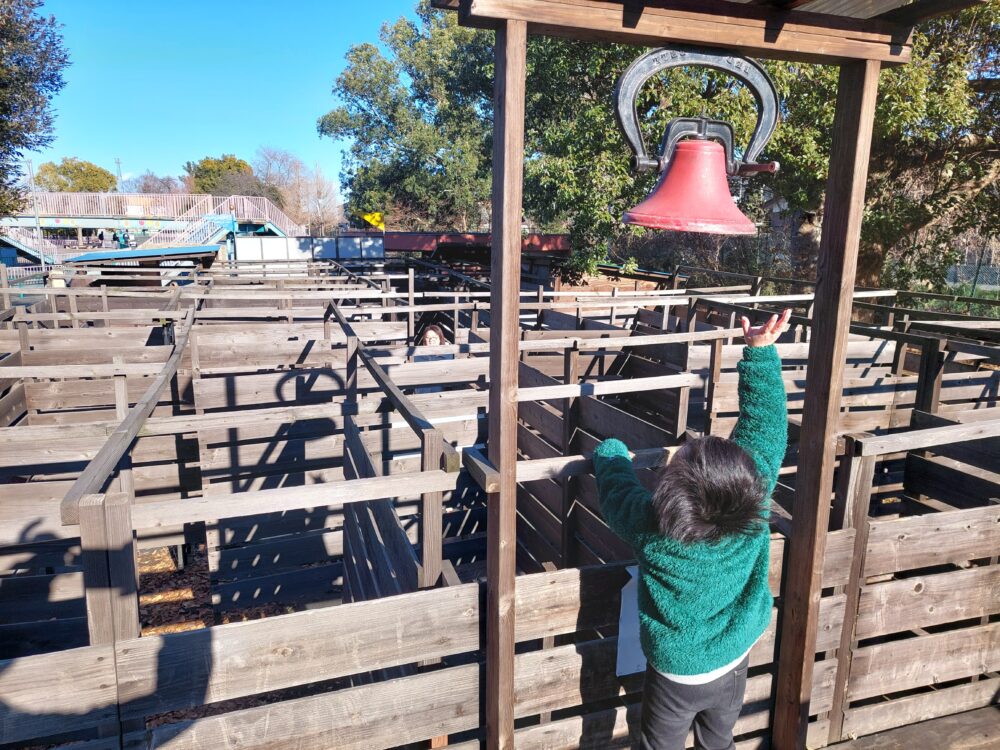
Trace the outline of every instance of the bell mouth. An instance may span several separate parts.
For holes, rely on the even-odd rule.
[[[636,208],[624,213],[621,220],[625,224],[641,226],[653,229],[699,233],[735,235],[757,235],[757,227],[744,216],[742,221],[735,219],[698,219],[687,217],[675,217],[644,213],[638,210],[643,204],[639,204]]]
[[[672,159],[648,197],[623,215],[623,223],[663,230],[728,235],[755,235],[758,231],[753,222],[742,213],[734,201],[728,185],[724,148],[713,140],[685,140],[678,143]]]

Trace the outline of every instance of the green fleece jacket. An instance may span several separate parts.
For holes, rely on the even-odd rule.
[[[616,438],[602,442],[594,453],[594,465],[602,513],[612,530],[633,547],[640,567],[639,600],[641,643],[649,664],[662,673],[689,675],[706,673],[733,661],[750,648],[768,626],[773,602],[768,583],[770,533],[766,519],[769,515],[770,499],[787,446],[787,409],[779,356],[774,346],[744,348],[742,361],[738,363],[740,416],[731,438],[753,458],[766,487],[767,502],[759,528],[750,534],[730,536],[714,543],[682,543],[659,533],[649,493],[636,478],[626,445]]]

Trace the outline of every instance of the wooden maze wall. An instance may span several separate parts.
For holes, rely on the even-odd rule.
[[[406,267],[357,269],[318,264],[224,267],[179,290],[162,290],[133,268],[138,287],[51,290],[44,302],[16,312],[0,333],[3,352],[0,512],[0,746],[79,741],[73,747],[198,748],[237,742],[246,747],[385,748],[431,741],[435,747],[478,747],[484,542],[483,492],[493,481],[485,458],[489,303],[469,286],[450,294],[438,281],[425,298]],[[587,455],[604,436],[623,436],[633,449],[645,484],[687,433],[728,432],[735,413],[733,369],[739,350],[733,314],[763,315],[784,304],[795,305],[799,323],[782,344],[794,434],[772,517],[772,625],[754,649],[738,748],[766,748],[781,592],[795,483],[794,406],[805,384],[809,295],[746,296],[751,284],[704,290],[619,290],[614,297],[570,292],[523,295],[520,383],[516,695],[517,747],[626,747],[637,716],[641,677],[614,678],[618,599],[630,553],[602,522]],[[844,393],[840,468],[830,494],[835,522],[827,537],[810,729],[813,746],[995,702],[1000,688],[997,552],[1000,547],[1000,421],[992,415],[999,390],[991,323],[975,341],[959,319],[909,312],[907,319],[853,329]],[[166,635],[141,635],[136,593],[135,549],[204,544],[214,612],[224,624]],[[426,312],[446,313],[460,343],[429,349],[408,342]],[[104,461],[123,425],[145,404],[149,413],[119,459]],[[173,358],[177,371],[152,403],[144,395]],[[241,623],[238,612],[268,615]]]

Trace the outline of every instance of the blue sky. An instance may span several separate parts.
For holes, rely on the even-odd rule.
[[[230,152],[250,161],[260,145],[289,149],[310,166],[319,164],[329,179],[338,180],[343,144],[317,137],[315,120],[336,105],[330,88],[343,67],[349,46],[366,41],[377,42],[381,23],[412,13],[417,0],[386,0],[361,4],[346,0],[69,0],[46,0],[42,10],[59,20],[72,63],[65,72],[66,86],[54,100],[56,140],[43,152],[26,154],[35,164],[74,155],[114,171],[117,157],[126,177],[149,169],[159,174],[180,175],[183,162]]]

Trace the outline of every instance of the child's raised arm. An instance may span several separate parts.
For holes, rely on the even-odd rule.
[[[622,441],[615,439],[603,440],[594,452],[593,461],[601,511],[606,522],[614,533],[635,548],[640,535],[653,529],[651,495],[636,478],[628,449]]]
[[[732,436],[733,440],[753,457],[766,484],[766,493],[769,498],[778,479],[779,470],[787,448],[787,399],[781,372],[781,362],[774,344],[787,328],[791,310],[787,309],[780,316],[774,315],[763,325],[751,327],[747,318],[741,318],[747,345],[744,349],[742,361],[738,363],[740,415]]]

